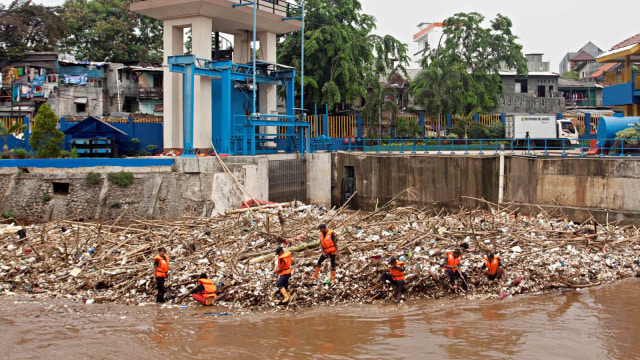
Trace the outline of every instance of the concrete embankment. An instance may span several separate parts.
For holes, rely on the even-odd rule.
[[[32,223],[65,218],[114,219],[123,213],[148,218],[178,218],[182,216],[211,216],[227,210],[240,207],[242,199],[254,198],[279,202],[297,200],[326,207],[339,206],[353,191],[352,208],[371,210],[411,187],[416,191],[406,193],[396,199],[396,204],[441,209],[456,210],[461,206],[473,208],[484,204],[482,199],[494,203],[502,202],[518,204],[522,213],[536,214],[544,211],[576,221],[584,221],[592,216],[601,223],[619,221],[630,223],[640,219],[640,196],[636,190],[640,185],[640,162],[634,158],[580,158],[505,156],[501,164],[500,155],[470,156],[407,154],[345,153],[305,154],[304,158],[294,154],[279,154],[248,157],[228,157],[223,158],[233,176],[227,175],[216,158],[167,159],[171,163],[162,165],[129,166],[131,159],[112,159],[125,162],[90,167],[85,165],[77,167],[65,165],[81,159],[70,159],[57,167],[28,163],[0,166],[0,212],[15,215]],[[108,174],[121,171],[133,172],[134,182],[124,188],[108,180]],[[94,185],[86,182],[88,172],[100,173],[100,181]],[[249,191],[244,191],[235,186],[233,177]]]
[[[396,204],[422,207],[455,209],[460,206],[475,207],[483,204],[482,199],[495,203],[499,203],[501,169],[499,155],[475,156],[459,156],[412,154],[386,154],[338,153],[334,161],[335,184],[333,191],[334,204],[339,203],[343,194],[343,178],[352,176],[357,194],[355,198],[356,207],[369,210],[388,201],[408,187],[415,187],[414,196],[408,192],[396,199]],[[635,189],[640,188],[640,160],[627,158],[577,158],[504,156],[503,202],[520,204],[521,212],[535,214],[545,211],[577,221],[584,221],[592,216],[602,223],[617,221],[629,223],[640,219],[640,195]]]

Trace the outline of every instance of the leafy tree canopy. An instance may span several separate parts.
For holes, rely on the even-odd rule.
[[[162,58],[162,22],[145,16],[133,13],[129,11],[130,0],[67,0],[63,6],[63,18],[69,29],[69,34],[63,44],[79,59],[94,61],[102,61],[119,62],[135,60],[154,62],[160,62]]]
[[[423,87],[434,87],[429,82],[428,78],[449,78],[443,74],[453,68],[459,78],[455,96],[462,106],[461,111],[465,114],[475,108],[479,108],[483,111],[490,111],[497,107],[498,96],[502,90],[499,70],[504,68],[513,69],[520,75],[527,75],[527,61],[522,52],[522,46],[517,41],[517,37],[511,32],[512,22],[508,17],[498,14],[495,19],[491,20],[488,27],[483,27],[484,16],[475,12],[469,13],[457,13],[443,22],[443,30],[445,39],[442,45],[428,51],[423,59],[423,71],[440,72],[444,73],[437,76],[432,74],[422,80],[422,85],[417,84],[412,87],[417,95],[423,92]],[[437,106],[431,104],[430,109],[447,109],[452,107],[444,103]]]
[[[574,70],[570,70],[572,71],[569,71],[564,74],[563,74],[562,78],[574,80],[578,80],[580,78],[580,74],[576,71]]]
[[[56,128],[58,119],[49,104],[45,103],[40,108],[35,118],[35,122],[32,133],[30,137],[30,144],[36,152],[39,157],[50,157],[55,158],[59,157],[64,139],[64,133]]]
[[[366,95],[365,79],[372,77],[378,79],[380,75],[388,75],[396,70],[404,72],[404,66],[409,60],[407,55],[408,47],[390,35],[381,36],[371,33],[375,28],[375,19],[372,15],[363,14],[360,1],[356,0],[305,0],[305,108],[312,108],[314,103],[329,104],[330,109],[339,103],[343,110],[353,101]],[[295,67],[298,74],[300,70],[300,55],[301,41],[299,32],[285,35],[284,40],[278,49],[278,62]]]
[[[66,27],[61,18],[62,7],[49,7],[37,4],[33,4],[31,0],[14,0],[9,6],[0,5],[0,61],[12,61],[22,57],[25,51],[53,51],[64,37]]]

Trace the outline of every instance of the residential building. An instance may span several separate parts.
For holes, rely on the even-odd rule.
[[[570,71],[575,70],[578,68],[582,69],[588,63],[593,64],[590,66],[594,67],[595,63],[595,58],[604,51],[590,41],[586,44],[576,52],[568,52],[563,58],[560,63],[559,67],[559,71],[561,76]],[[596,69],[590,69],[591,72]],[[586,75],[580,77],[587,77]]]
[[[594,79],[574,80],[563,78],[558,78],[558,88],[565,101],[565,106],[570,107],[598,106],[602,106],[602,94],[603,86],[596,83]]]
[[[625,116],[640,116],[640,72],[637,67],[640,62],[640,33],[639,33],[615,45],[608,51],[598,56],[596,59],[599,63],[613,63],[619,65],[604,73],[603,106],[623,106]]]
[[[431,23],[427,22],[421,22],[418,26],[418,32],[413,35],[413,41],[417,43],[419,51],[414,54],[414,62],[420,63],[422,58],[426,54],[429,49],[436,49],[442,41],[446,40],[446,37],[443,37],[443,22],[435,22]]]
[[[528,76],[518,75],[516,71],[503,66],[499,73],[502,80],[503,90],[502,98],[499,101],[499,112],[510,113],[532,112],[537,113],[560,112],[564,111],[564,101],[558,92],[558,84],[559,74],[550,71],[550,63],[543,60],[543,54],[536,53],[526,54],[528,72]]]
[[[162,115],[162,68],[146,64],[127,65],[119,63],[93,62],[76,60],[73,56],[54,52],[34,52],[25,54],[22,60],[10,64],[2,69],[2,86],[0,90],[0,117],[20,117],[27,116],[33,118],[41,104],[48,103],[59,117],[64,117],[69,121],[79,121],[90,116],[103,116],[123,112],[156,115]]]

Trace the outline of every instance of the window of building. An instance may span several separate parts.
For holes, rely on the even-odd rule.
[[[75,103],[76,108],[76,112],[80,113],[85,112],[86,112],[86,103]]]
[[[526,79],[516,79],[515,82],[515,92],[518,93],[528,93],[528,80]]]

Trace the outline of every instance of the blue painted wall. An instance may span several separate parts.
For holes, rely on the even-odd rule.
[[[9,135],[8,139],[8,143],[9,149],[13,149],[24,148],[26,149],[26,141],[24,140],[18,139],[13,136],[14,135]],[[0,136],[0,148],[1,150],[3,146],[4,148],[4,138]]]
[[[603,106],[613,106],[620,105],[635,104],[640,103],[640,97],[634,96],[633,87],[633,83],[629,83],[625,84],[614,85],[608,86],[603,89]]]
[[[153,166],[172,166],[174,162],[173,158],[128,158],[124,159],[118,158],[88,158],[66,159],[27,159],[5,160],[0,161],[0,167],[23,167],[46,168],[76,168],[98,166],[140,167]]]
[[[109,123],[114,127],[125,132],[128,136],[120,135],[119,154],[122,155],[135,151],[140,151],[145,150],[147,145],[154,145],[157,147],[155,152],[160,152],[163,148],[163,123],[134,123],[130,117],[128,123]],[[73,126],[78,123],[72,122],[73,123],[66,122],[63,117],[60,122],[60,130],[63,131]],[[131,141],[132,138],[136,138],[141,141],[137,146],[135,149],[134,145]],[[65,139],[65,150],[70,150],[70,139]]]

